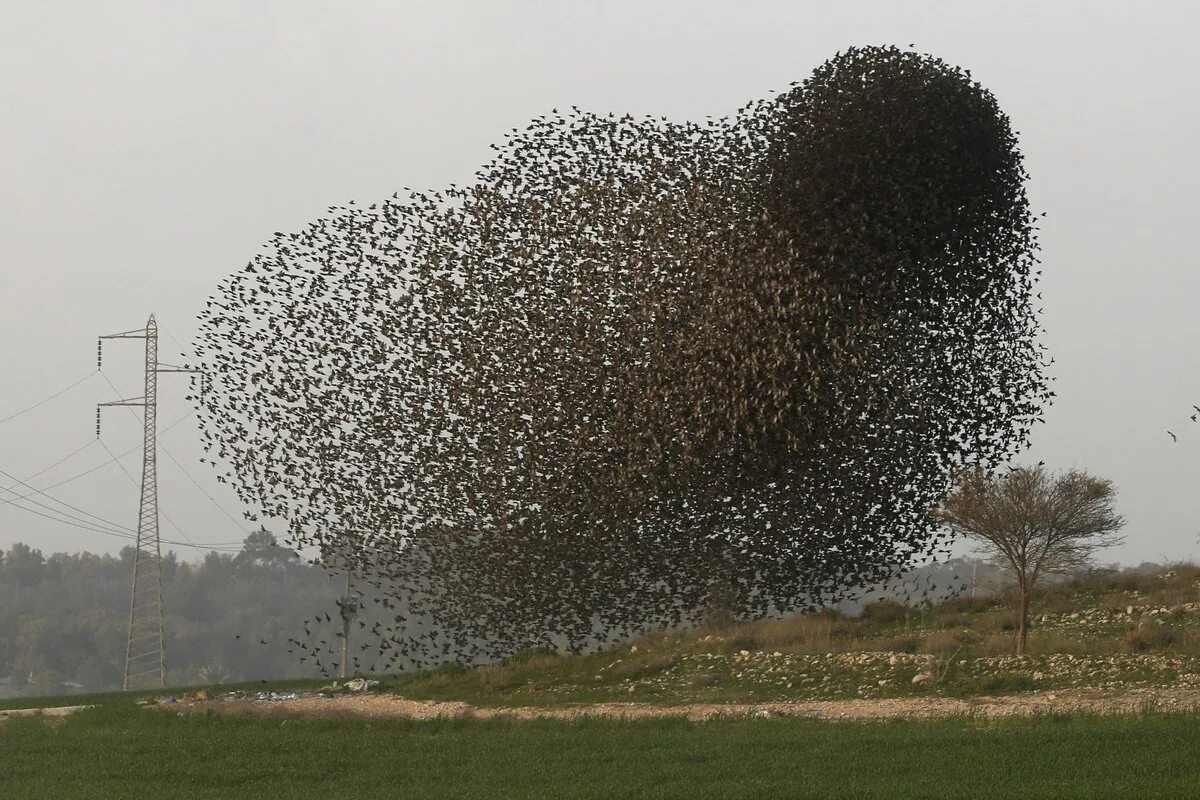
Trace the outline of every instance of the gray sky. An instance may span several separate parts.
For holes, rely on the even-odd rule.
[[[161,358],[169,362],[195,332],[195,316],[221,277],[241,267],[274,230],[294,231],[333,204],[374,201],[399,189],[467,181],[502,133],[555,106],[692,119],[728,114],[746,101],[786,87],[849,44],[909,44],[966,68],[995,94],[1020,133],[1035,210],[1043,212],[1044,319],[1059,399],[1036,430],[1030,458],[1057,468],[1081,467],[1117,482],[1128,542],[1110,555],[1124,562],[1192,557],[1200,551],[1200,426],[1186,418],[1200,398],[1198,229],[1200,53],[1193,43],[1200,14],[1190,2],[981,3],[724,2],[272,2],[130,2],[7,3],[0,38],[0,420],[93,372],[96,335],[139,327],[153,310],[164,330]],[[24,479],[94,439],[94,402],[115,397],[103,377],[97,375],[34,411],[0,425],[0,470]],[[161,508],[197,543],[237,541],[244,535],[165,454],[160,456]],[[0,491],[0,547],[21,539],[45,550],[116,551],[125,541],[65,526],[14,508]],[[137,518],[137,492],[128,477],[111,464],[49,492],[90,513],[131,527]],[[201,466],[196,425],[189,418],[161,435],[164,446],[230,515],[241,517],[236,498]],[[141,395],[139,342],[107,345],[104,372],[128,396]],[[141,424],[124,408],[106,412],[103,441],[117,454],[138,444]],[[46,487],[109,459],[95,442],[31,483]],[[165,375],[161,392],[160,429],[185,416],[184,377]],[[135,478],[141,465],[136,451],[121,461]],[[166,523],[164,538],[182,538]]]

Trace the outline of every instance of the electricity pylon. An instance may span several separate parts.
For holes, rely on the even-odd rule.
[[[144,393],[142,397],[97,404],[96,431],[100,437],[101,408],[108,406],[140,406],[144,408],[143,431],[143,464],[123,687],[126,691],[137,688],[165,688],[165,653],[161,569],[161,553],[157,489],[157,375],[162,372],[198,372],[193,369],[162,364],[158,360],[158,328],[152,313],[145,328],[98,337],[97,367],[101,367],[103,339],[145,339]]]

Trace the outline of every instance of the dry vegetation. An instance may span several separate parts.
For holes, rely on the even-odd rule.
[[[526,652],[503,662],[475,668],[452,667],[395,680],[392,688],[408,697],[506,705],[627,700],[673,704],[687,702],[767,702],[797,700],[1000,694],[1032,690],[1097,689],[1101,690],[1200,685],[1200,568],[1184,563],[1159,574],[1126,574],[1074,579],[1040,590],[1033,596],[1028,653],[1013,656],[1014,615],[1003,593],[974,599],[958,598],[921,611],[888,600],[871,604],[853,618],[831,611],[684,633],[667,632],[646,636],[614,649],[586,656],[561,656],[541,651]]]

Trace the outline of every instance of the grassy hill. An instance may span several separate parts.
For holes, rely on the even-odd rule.
[[[1033,599],[1028,654],[1013,656],[1013,613],[1002,591],[973,599],[957,598],[920,611],[891,600],[876,601],[852,617],[831,611],[693,632],[650,635],[606,651],[585,656],[564,656],[535,650],[499,663],[471,668],[449,666],[435,671],[389,679],[386,687],[410,698],[456,700],[488,705],[537,705],[601,701],[682,702],[746,702],[937,695],[959,696],[1073,688],[1124,688],[1200,684],[1200,567],[1180,565],[1159,573],[1132,572],[1063,581],[1042,589]]]

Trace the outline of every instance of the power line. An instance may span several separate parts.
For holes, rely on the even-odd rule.
[[[160,327],[159,331],[163,333],[178,347],[178,354],[183,357],[186,358],[183,347],[177,339],[171,334],[169,330]]]
[[[50,495],[41,490],[35,490],[29,494],[12,498],[0,498],[0,503],[58,522],[82,529],[128,539],[136,539],[134,530],[84,510]],[[95,521],[82,518],[29,498],[33,494],[42,494],[51,500],[88,517],[92,517]],[[240,542],[220,542],[209,545],[210,549],[231,552],[240,552]],[[162,540],[166,543],[181,546],[190,546],[199,549],[193,541],[184,542],[172,540]],[[21,500],[30,503],[46,510],[41,512],[20,504]],[[29,485],[0,469],[0,474],[21,484]],[[0,491],[4,491],[15,494],[11,488],[0,487]]]
[[[53,496],[42,490],[37,489],[31,485],[0,469],[1,475],[33,491],[33,493],[44,496],[57,503],[83,515],[93,518],[97,522],[91,522],[55,509],[36,500],[29,499],[29,494],[19,498],[51,511],[91,525],[102,524],[116,530],[135,533],[133,529],[127,527],[86,511]],[[0,490],[16,494],[11,487],[0,487]],[[12,500],[6,500],[5,503],[12,503]]]
[[[56,517],[49,514],[19,505],[14,505],[14,507],[32,514],[66,525],[88,531],[128,539],[136,539],[135,535],[121,533],[78,523]]]
[[[43,487],[42,491],[56,488],[79,479],[107,466],[139,449],[141,445],[130,448],[102,463],[50,485]],[[159,432],[160,436],[178,425],[192,415],[187,414],[175,421]],[[29,480],[45,472],[68,459],[64,458],[54,464],[27,478]],[[29,497],[36,492],[17,496],[16,500],[24,499]],[[91,439],[88,446],[97,441],[96,439]],[[5,502],[15,502],[15,500],[2,501]],[[85,448],[80,448],[75,453],[79,452]]]
[[[30,475],[26,476],[25,480],[28,481],[40,476],[63,463],[96,443],[94,439],[89,439],[81,446],[62,458],[46,467]]]
[[[180,542],[168,540],[160,540],[166,543],[173,544],[177,544],[181,546],[190,546],[202,555],[204,554],[199,545],[192,541],[182,529],[164,512],[160,508],[159,513],[187,542]],[[231,550],[240,550],[240,542],[225,542],[219,543],[222,547],[214,547],[210,549],[225,549],[226,545]],[[118,461],[117,463],[121,470],[131,482],[133,485],[138,486],[138,482],[126,468]],[[107,451],[107,445],[101,440],[101,443]],[[239,545],[236,549],[233,545]]]
[[[174,457],[164,446],[160,445],[160,448],[198,490],[228,519],[240,530],[248,534],[251,532],[242,527],[242,522],[233,517],[188,471],[179,460]]]
[[[42,406],[72,389],[94,376],[100,370],[96,370],[75,381],[63,389],[40,401],[28,407],[14,413],[6,417],[0,419],[0,424],[7,422]]]
[[[86,523],[74,522],[69,519],[65,519],[14,503],[13,507],[58,523],[90,532],[131,540],[136,540],[136,534],[126,533],[100,528]],[[213,547],[209,549],[221,552],[240,552],[240,548]],[[164,539],[163,543],[171,544],[179,546],[188,546],[197,547],[194,544]]]

